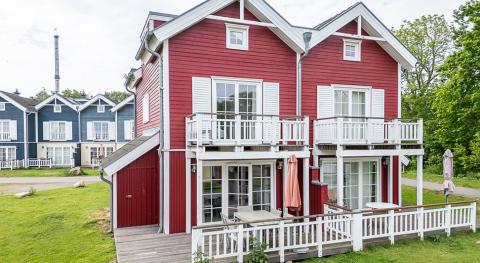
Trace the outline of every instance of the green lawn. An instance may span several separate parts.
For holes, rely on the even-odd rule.
[[[109,194],[107,184],[103,183],[89,185],[85,188],[70,188],[37,192],[34,196],[16,200],[13,196],[0,196],[0,262],[109,262],[115,259],[114,241],[111,235],[107,233],[108,229],[108,214],[106,209],[109,203]]]
[[[28,169],[4,170],[0,170],[0,177],[57,177],[68,176],[68,172],[71,168],[32,168]],[[86,176],[97,176],[98,172],[96,168],[95,169],[89,168],[81,168]]]
[[[472,177],[455,177],[454,176],[453,181],[456,186],[460,186],[472,188],[479,188],[480,190],[480,180]],[[425,169],[424,172],[423,177],[424,181],[428,181],[440,183],[443,183],[444,179],[443,180],[443,175],[435,173],[431,171],[428,170],[430,169]],[[407,178],[412,179],[416,179],[416,171],[414,170],[406,170],[402,175]]]

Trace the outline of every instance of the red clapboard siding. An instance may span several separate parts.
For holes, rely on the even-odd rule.
[[[185,206],[186,202],[185,183],[186,183],[185,168],[185,152],[171,152],[170,155],[170,214],[170,233],[175,233],[186,232],[185,228],[186,210]]]
[[[243,51],[226,49],[226,33],[225,22],[206,19],[176,36],[169,41],[170,71],[170,124],[171,148],[185,148],[185,117],[192,113],[192,77],[203,77],[218,76],[262,79],[267,82],[280,82],[280,114],[291,115],[295,114],[295,100],[296,54],[266,27],[250,26],[249,31],[249,51]],[[238,3],[235,3],[216,13],[220,15],[238,17]],[[244,14],[247,19],[256,19],[247,9]]]
[[[117,227],[123,227],[154,224],[159,224],[159,174],[158,165],[159,161],[156,149],[150,151],[127,166],[116,174],[117,200]],[[132,197],[127,198],[128,194]]]
[[[343,60],[343,37],[331,36],[316,46],[312,48],[308,56],[304,60],[302,68],[303,72],[302,77],[302,114],[309,115],[311,120],[317,119],[317,103],[316,99],[317,85],[323,85],[328,86],[332,84],[339,84],[369,86],[385,90],[385,118],[393,118],[397,117],[398,90],[398,63],[392,58],[374,41],[362,40],[361,49],[361,62],[356,62]],[[356,22],[351,22],[339,31],[352,33],[356,33]],[[312,124],[311,127],[310,139],[312,142]]]
[[[142,66],[142,79],[137,86],[136,93],[136,107],[135,111],[136,117],[136,134],[140,135],[145,130],[153,128],[158,127],[159,123],[159,93],[158,89],[159,85],[159,61],[158,59],[153,62]],[[144,94],[149,94],[150,106],[150,118],[149,122],[143,124],[142,110],[143,102],[142,102]]]

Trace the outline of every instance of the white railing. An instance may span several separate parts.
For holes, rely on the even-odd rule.
[[[321,257],[323,253],[323,245],[332,244],[345,244],[352,247],[354,251],[362,250],[364,241],[375,238],[388,238],[393,245],[396,237],[416,233],[422,238],[425,232],[437,230],[444,230],[449,236],[452,228],[467,227],[475,231],[476,217],[476,202],[460,202],[447,204],[406,207],[391,209],[349,212],[333,207],[325,206],[325,214],[281,219],[266,221],[242,222],[196,227],[192,228],[192,253],[201,252],[206,258],[213,259],[234,258],[241,263],[243,259],[251,250],[254,242],[262,242],[265,246],[265,252],[278,253],[281,262],[285,262],[285,251],[291,249],[312,248],[317,250],[317,256]],[[438,206],[445,206],[440,208],[431,208]]]
[[[186,139],[188,144],[203,145],[253,145],[268,144],[273,145],[294,143],[299,144],[308,145],[309,139],[309,121],[308,117],[303,117],[283,118],[278,116],[266,115],[248,115],[240,114],[232,115],[227,119],[219,118],[217,114],[207,113],[199,113],[186,118]]]
[[[0,141],[10,141],[10,133],[8,132],[0,132]]]
[[[5,169],[9,169],[11,170],[24,167],[24,160],[11,160],[7,161],[0,161],[0,170]]]
[[[410,143],[423,144],[423,120],[417,120],[397,119],[386,121],[380,118],[336,117],[331,118],[321,119],[314,120],[314,144],[342,144],[346,143],[359,144],[373,144],[377,143],[386,144],[384,143],[393,144]]]
[[[32,159],[28,159],[28,166],[31,167],[35,167],[39,168],[43,167],[47,167],[51,168],[53,164],[52,163],[52,159],[40,159],[30,158]]]

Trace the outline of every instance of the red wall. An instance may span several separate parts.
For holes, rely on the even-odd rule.
[[[141,135],[143,131],[149,129],[153,128],[158,127],[160,114],[159,113],[159,93],[158,89],[159,85],[159,60],[156,60],[151,63],[146,64],[142,66],[142,79],[137,86],[136,91],[136,108],[135,112],[136,116],[136,132],[137,136]],[[145,94],[149,94],[150,104],[150,119],[148,123],[143,123],[142,110],[142,99]]]

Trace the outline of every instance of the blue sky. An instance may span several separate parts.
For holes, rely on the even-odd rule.
[[[82,0],[34,0],[12,1],[1,0],[0,12],[0,73],[0,90],[11,91],[18,89],[24,96],[32,96],[43,87],[51,91],[54,86],[53,76],[54,72],[53,33],[57,27],[60,37],[60,64],[61,88],[82,89],[91,94],[113,90],[123,90],[124,75],[132,67],[138,66],[139,62],[133,59],[140,42],[139,35],[149,10],[175,14],[180,14],[203,0]],[[424,14],[444,14],[448,20],[452,20],[452,11],[466,0],[388,0],[365,0],[364,3],[389,27],[398,27],[403,20],[412,20]],[[267,1],[294,25],[313,26],[353,4],[358,0],[340,1],[336,0],[269,0]]]

